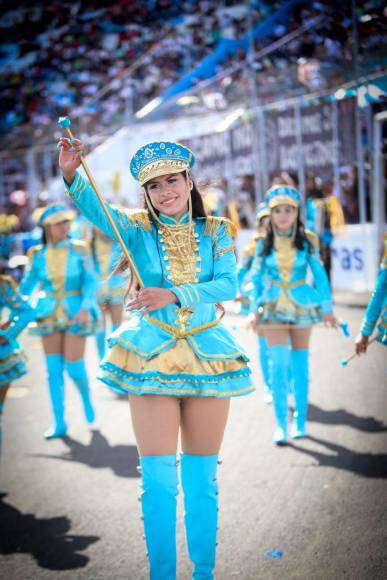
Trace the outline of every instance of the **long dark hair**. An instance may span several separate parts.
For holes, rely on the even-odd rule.
[[[205,210],[203,201],[202,196],[196,185],[194,181],[192,180],[193,185],[191,190],[192,210],[192,215],[193,219],[198,218],[205,218],[207,215]],[[111,275],[119,274],[124,272],[129,266],[128,262],[124,254],[122,253],[118,262],[113,271]],[[183,174],[185,181],[187,181],[188,175],[186,171],[184,171]],[[152,208],[158,216],[159,212],[152,204]],[[146,202],[144,198],[144,209],[148,209]],[[145,183],[144,186],[145,191],[148,193],[147,187],[147,183]],[[152,215],[148,211],[150,219],[152,219]],[[148,194],[149,202],[151,203],[150,197]]]
[[[305,233],[304,225],[300,217],[300,215],[298,212],[297,217],[295,234],[292,246],[300,250],[305,250],[305,245],[310,253],[313,251],[313,247],[311,243],[308,239]],[[270,219],[267,229],[267,234],[264,239],[264,245],[262,250],[261,255],[269,255],[273,251],[274,245],[274,233],[272,221]]]

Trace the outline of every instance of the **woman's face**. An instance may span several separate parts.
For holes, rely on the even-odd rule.
[[[67,219],[62,222],[58,223],[54,225],[54,224],[47,226],[48,237],[51,242],[55,244],[66,239],[69,233],[70,227],[70,223]]]
[[[149,195],[154,208],[160,212],[178,218],[187,210],[188,200],[193,183],[189,175],[187,182],[183,173],[174,173],[154,178],[145,184],[146,190]]]
[[[277,206],[272,209],[272,218],[275,228],[279,230],[286,231],[292,228],[297,218],[297,209],[290,205],[282,204]]]

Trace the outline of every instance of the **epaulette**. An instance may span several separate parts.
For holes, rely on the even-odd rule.
[[[319,251],[320,247],[320,244],[318,236],[313,232],[309,230],[305,230],[305,234],[308,239],[314,247],[316,247]]]
[[[207,216],[206,219],[206,225],[204,235],[213,237],[217,232],[222,224],[224,224],[230,236],[235,240],[237,233],[237,229],[231,220],[225,217]]]
[[[34,254],[40,251],[43,247],[42,243],[31,247],[27,250],[27,256],[30,260],[33,258]]]
[[[121,216],[126,216],[131,224],[132,225],[139,227],[147,231],[151,231],[151,222],[148,210],[135,208],[136,209],[124,209],[120,208],[120,212]]]

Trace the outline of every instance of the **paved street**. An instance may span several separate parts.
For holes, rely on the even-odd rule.
[[[279,449],[272,445],[273,411],[262,402],[262,385],[258,374],[254,335],[244,328],[244,320],[230,316],[225,320],[249,350],[257,380],[257,393],[234,400],[222,452],[223,463],[220,467],[220,525],[216,580],[384,580],[387,576],[387,402],[386,349],[373,344],[366,358],[357,359],[346,368],[340,367],[340,359],[353,351],[353,338],[348,340],[332,330],[316,329],[312,341],[310,427],[310,438]],[[68,439],[46,442],[41,435],[51,422],[41,349],[38,341],[27,336],[24,340],[30,361],[30,374],[16,383],[8,398],[3,419],[3,451],[0,482],[0,577],[9,580],[125,580],[146,580],[147,573],[138,490],[137,455],[127,402],[93,380],[92,390],[97,410],[97,421],[91,430],[83,421],[79,399],[72,385],[67,384],[67,406],[70,429]],[[180,514],[178,537],[179,548],[178,579],[190,579],[190,567],[185,551],[182,523]],[[362,309],[339,306],[337,314],[349,322],[353,334],[359,328]],[[88,365],[91,377],[95,374],[97,363],[94,343],[88,344]],[[282,558],[273,558],[266,554],[271,551],[282,551]]]

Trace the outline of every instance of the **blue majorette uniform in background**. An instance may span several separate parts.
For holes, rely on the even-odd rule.
[[[302,250],[295,247],[294,242],[295,230],[284,233],[279,232],[273,227],[273,246],[269,253],[265,253],[265,240],[260,240],[257,246],[254,262],[252,277],[254,285],[254,294],[253,311],[260,311],[260,321],[269,328],[279,326],[309,327],[322,320],[323,313],[332,313],[331,292],[326,272],[320,259],[316,236],[310,232],[305,232],[306,239]],[[292,433],[293,437],[303,437],[306,433],[306,424],[309,382],[309,349],[290,349],[291,360],[289,360],[289,345],[278,344],[269,348],[271,377],[270,382],[273,392],[274,409],[277,427],[274,437],[276,443],[285,443],[287,439],[287,418],[288,410],[287,399],[290,363],[292,368],[295,408],[294,423]],[[265,200],[271,210],[280,205],[290,205],[298,210],[301,202],[301,194],[290,186],[276,185],[270,189],[266,195]],[[308,268],[313,272],[315,288],[306,282]]]
[[[380,266],[375,288],[366,310],[365,313],[360,330],[360,334],[363,336],[370,337],[374,330],[380,316],[380,319],[377,328],[377,342],[387,346],[387,233],[384,236],[384,253],[381,265]]]
[[[2,391],[0,397],[0,449],[1,447],[1,418],[7,389],[13,381],[27,373],[26,362],[26,357],[24,352],[17,341],[17,337],[29,322],[34,319],[35,314],[33,308],[29,305],[27,300],[18,293],[15,283],[12,278],[8,276],[0,275],[0,313],[2,317],[4,309],[8,310],[9,316],[6,322],[2,320],[0,327],[0,390]]]
[[[216,302],[235,299],[237,291],[236,263],[233,226],[227,219],[215,217],[193,218],[191,207],[179,219],[150,210],[123,210],[108,205],[110,213],[132,258],[145,287],[166,288],[175,294],[178,301],[143,316],[137,310],[108,340],[110,350],[101,365],[100,378],[115,391],[141,396],[147,394],[183,397],[231,397],[245,395],[253,391],[246,353],[216,316]],[[175,456],[140,457],[143,485],[142,504],[152,580],[173,579],[176,573],[176,520],[177,466]],[[182,454],[181,477],[184,493],[186,530],[189,553],[195,567],[194,577],[213,578],[212,571],[215,565],[217,514],[217,484],[216,479],[217,455],[201,456]],[[154,178],[179,172],[188,172],[195,161],[192,152],[184,146],[169,142],[149,143],[137,151],[131,162],[131,172],[141,185]],[[114,238],[114,233],[89,183],[77,172],[72,184],[67,186],[67,192],[80,211],[109,237]]]
[[[36,335],[45,336],[58,332],[76,336],[88,336],[94,333],[99,314],[98,306],[95,298],[97,283],[89,247],[85,242],[67,238],[57,244],[47,243],[32,247],[28,253],[30,261],[20,285],[20,292],[31,297],[34,289],[38,288],[36,311],[36,320],[31,326],[31,332]],[[48,438],[64,436],[67,432],[67,426],[64,417],[64,367],[76,385],[81,396],[87,421],[93,423],[95,414],[90,397],[88,380],[84,358],[74,361],[65,361],[63,353],[46,354],[49,390],[54,418],[54,427],[44,435]],[[68,210],[61,202],[42,209],[37,223],[43,228],[73,219],[75,212]],[[81,309],[88,312],[88,323],[84,325],[72,322]]]
[[[238,268],[238,278],[239,296],[241,303],[241,309],[239,313],[247,315],[251,310],[251,301],[253,297],[254,286],[251,280],[251,271],[257,246],[260,240],[265,237],[265,231],[258,231],[251,240],[249,244],[243,249],[241,259]],[[267,404],[272,402],[272,394],[270,385],[269,366],[269,356],[267,342],[263,332],[258,332],[258,354],[264,385],[264,400]],[[270,210],[264,201],[258,205],[256,217],[259,228],[261,224],[261,220],[270,217]]]
[[[128,286],[128,280],[122,275],[113,272],[120,259],[121,253],[121,249],[119,243],[105,235],[103,232],[94,228],[91,244],[95,267],[99,280],[97,294],[97,300],[101,310],[110,305],[123,305],[124,296]],[[106,348],[106,333],[105,324],[101,316],[101,321],[96,334],[97,348],[101,360],[105,354]],[[114,332],[119,326],[119,324],[112,323],[111,331]]]

